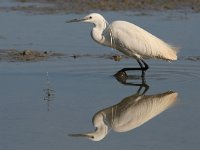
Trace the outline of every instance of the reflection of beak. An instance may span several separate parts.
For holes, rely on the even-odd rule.
[[[84,21],[89,19],[87,18],[83,18],[81,19],[74,19],[67,21],[66,22],[66,23],[79,22]]]
[[[84,134],[69,134],[69,136],[76,137],[83,137],[91,139],[94,137],[92,135]]]

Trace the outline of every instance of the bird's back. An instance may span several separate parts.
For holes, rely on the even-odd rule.
[[[110,27],[114,41],[113,42],[113,47],[114,47],[123,53],[124,53],[129,56],[141,58],[139,57],[146,58],[155,58],[169,60],[176,60],[177,58],[177,48],[174,47],[166,43],[160,39],[150,33],[139,27],[131,23],[124,21],[114,21],[110,26]]]

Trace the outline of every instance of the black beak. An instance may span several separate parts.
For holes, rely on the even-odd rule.
[[[79,22],[86,20],[89,20],[87,18],[83,18],[81,19],[74,19],[67,21],[65,21],[66,23]]]

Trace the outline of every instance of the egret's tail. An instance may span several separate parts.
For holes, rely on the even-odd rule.
[[[179,52],[179,48],[177,47],[172,46],[166,43],[165,42],[166,46],[167,47],[163,50],[165,51],[167,51],[162,54],[162,59],[165,59],[170,61],[173,60],[177,60],[177,53]]]
[[[179,50],[179,48],[171,45],[156,37],[152,35],[152,37],[149,43],[151,51],[150,49],[150,51],[152,56],[156,57],[156,58],[160,59],[169,60],[167,61],[177,60],[177,54]]]

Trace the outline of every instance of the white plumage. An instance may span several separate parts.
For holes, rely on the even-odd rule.
[[[120,50],[123,53],[128,53],[129,56],[135,56],[139,58],[156,58],[168,60],[177,60],[177,49],[166,43],[153,35],[152,34],[137,26],[128,22],[122,21],[115,21],[109,26],[112,30],[112,35],[117,44],[117,45],[116,49]]]
[[[113,22],[109,25],[102,15],[95,13],[93,13],[88,15],[81,19],[74,19],[66,22],[80,22],[78,21],[93,23],[94,25],[93,30],[92,28],[91,35],[92,37],[97,43],[114,48],[118,50],[128,56],[132,57],[136,59],[140,66],[140,70],[145,71],[149,68],[147,64],[144,61],[144,59],[149,58],[154,58],[166,60],[177,60],[177,54],[178,48],[174,47],[141,28],[131,23],[124,21],[115,21]]]

